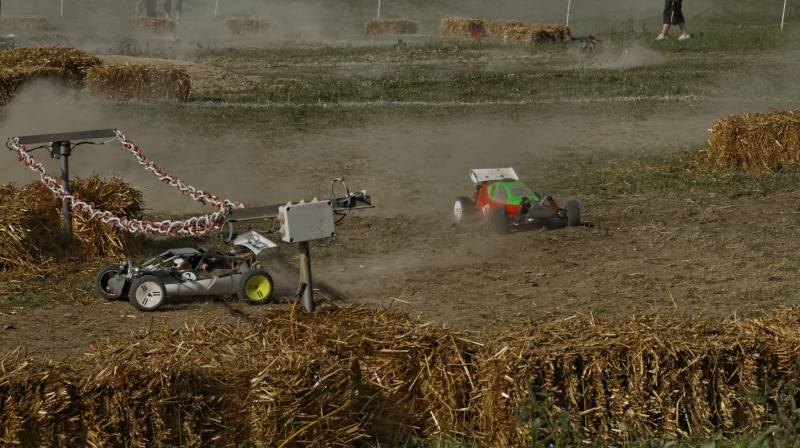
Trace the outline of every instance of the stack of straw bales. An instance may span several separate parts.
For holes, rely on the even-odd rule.
[[[61,201],[37,181],[21,189],[11,185],[0,185],[0,270],[22,269],[40,271],[64,253]],[[73,215],[73,235],[75,246],[69,254],[77,253],[85,258],[102,257],[118,258],[135,253],[141,242],[141,237],[97,221],[91,220],[84,214],[75,211]],[[85,202],[94,204],[98,207],[112,212],[120,216],[139,217],[143,210],[142,193],[113,175],[107,182],[94,175],[84,179],[78,178],[71,182],[71,190]]]
[[[100,343],[76,363],[25,360],[13,355],[0,360],[0,394],[7,398],[0,409],[0,435],[7,444],[22,440],[35,447],[53,440],[77,441],[98,446],[121,446],[138,445],[203,447],[249,445],[254,440],[258,446],[352,446],[356,441],[381,440],[394,446],[402,444],[414,433],[448,431],[466,432],[464,412],[470,386],[463,353],[465,344],[456,332],[445,331],[387,310],[377,312],[350,308],[311,315],[277,310],[256,325],[186,326],[178,330],[157,330],[133,339],[119,338]]]
[[[519,20],[509,20],[501,19],[497,20],[489,20],[485,21],[486,38],[503,39],[507,29],[514,27],[519,27],[528,25],[524,22]]]
[[[87,87],[94,92],[117,99],[165,99],[187,101],[190,93],[191,83],[190,76],[186,70],[178,67],[167,67],[150,64],[134,65],[119,64],[121,65],[103,64],[101,59],[91,54],[75,48],[66,46],[42,47],[21,48],[0,52],[0,104],[5,104],[28,81],[34,79],[49,79],[58,81],[74,89],[81,89]]]
[[[561,25],[526,24],[522,25],[512,26],[505,28],[502,37],[505,42],[516,42],[533,44],[542,43],[563,43],[569,41],[570,37],[570,31],[568,27]]]
[[[687,321],[651,316],[604,323],[590,317],[530,325],[475,340],[458,331],[441,329],[390,310],[369,311],[358,308],[328,308],[311,315],[275,309],[255,325],[185,326],[177,330],[155,330],[133,338],[118,338],[97,344],[85,357],[70,362],[34,361],[12,356],[1,359],[0,392],[5,398],[0,411],[0,433],[7,444],[19,442],[34,446],[54,440],[81,440],[97,446],[155,445],[226,446],[256,443],[267,446],[352,445],[356,443],[402,445],[411,435],[458,434],[474,437],[490,446],[532,446],[530,422],[517,420],[521,398],[541,391],[547,414],[561,415],[585,443],[619,444],[644,438],[706,437],[716,431],[758,433],[768,422],[761,402],[746,398],[754,390],[767,391],[796,372],[800,351],[800,309],[784,310],[756,320],[720,323],[702,319]],[[557,428],[543,426],[540,433],[544,437]]]
[[[450,17],[442,20],[440,24],[440,32],[441,36],[464,37],[484,37],[498,39],[502,39],[507,42],[540,43],[560,43],[568,41],[570,36],[570,31],[568,27],[561,25],[533,24],[517,20],[500,19],[496,20],[489,20],[455,17]]]
[[[37,271],[46,266],[62,252],[62,234],[59,208],[55,206],[53,194],[38,183],[33,183],[20,190],[12,185],[0,185],[0,269],[6,270],[21,268]]]
[[[418,23],[408,19],[370,19],[365,26],[365,31],[367,35],[390,34],[415,34],[418,30]]]
[[[0,52],[0,104],[4,104],[19,91],[20,87],[31,80],[40,79],[52,80],[72,88],[80,88],[87,69],[101,63],[100,59],[84,51],[69,46],[52,46],[46,47],[19,48]]]
[[[774,111],[767,113],[759,113],[735,115],[727,115],[719,119],[713,124],[707,150],[707,161],[715,168],[734,169],[761,172],[789,171],[794,172],[800,170],[800,108],[790,111]]]
[[[0,27],[4,32],[11,31],[45,31],[48,27],[48,21],[45,17],[37,16],[4,16],[0,18]]]
[[[229,17],[224,20],[225,27],[233,34],[239,35],[246,34],[258,34],[264,32],[270,28],[270,23],[264,19],[259,17]]]
[[[166,18],[156,17],[129,17],[125,23],[127,28],[132,31],[143,31],[158,35],[162,35],[172,33],[175,28],[175,24],[173,21]]]
[[[87,71],[85,80],[86,88],[93,93],[120,100],[139,99],[166,99],[184,102],[188,100],[190,91],[191,77],[185,69],[174,67],[166,67],[150,64],[133,65],[127,64],[105,64],[92,67]]]
[[[458,17],[448,17],[441,20],[440,25],[440,35],[447,37],[482,37],[486,36],[486,21],[482,19],[477,19]]]

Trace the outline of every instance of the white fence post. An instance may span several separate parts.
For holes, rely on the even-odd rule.
[[[784,0],[783,10],[782,14],[781,25],[781,31],[783,31],[784,25],[785,13],[787,4],[787,0]]]

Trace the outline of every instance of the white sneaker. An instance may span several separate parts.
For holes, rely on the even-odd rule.
[[[656,41],[657,39],[657,41],[666,39],[666,36],[662,34],[659,34],[655,39]]]
[[[688,34],[683,34],[678,37],[678,40],[686,40],[690,39],[690,35]]]

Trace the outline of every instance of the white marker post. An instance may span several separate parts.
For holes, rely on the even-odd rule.
[[[219,2],[219,0],[216,0],[215,5],[214,13],[214,17],[217,17],[218,8]]]
[[[569,19],[571,3],[571,0],[568,0],[568,4],[566,21],[566,25],[568,28],[569,24]]]
[[[378,7],[377,18],[380,19],[381,0],[378,0]]]
[[[61,0],[60,5],[60,15],[63,16],[64,2],[65,1]]]
[[[783,31],[784,25],[785,13],[787,4],[787,0],[784,0],[783,10],[782,14],[781,25],[781,31]]]

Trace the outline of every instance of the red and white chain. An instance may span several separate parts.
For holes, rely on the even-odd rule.
[[[121,132],[117,131],[117,137],[124,148],[133,154],[135,159],[148,171],[157,176],[161,181],[177,188],[181,193],[205,204],[210,203],[218,208],[217,212],[180,221],[167,220],[156,222],[120,217],[111,212],[98,209],[94,203],[88,203],[81,201],[77,194],[72,194],[65,190],[58,180],[47,174],[42,164],[35,161],[15,136],[10,140],[12,148],[18,153],[20,161],[32,170],[38,173],[44,186],[51,190],[58,199],[65,200],[73,210],[85,213],[91,218],[125,230],[131,233],[182,235],[192,235],[201,234],[220,227],[226,213],[231,208],[245,208],[244,204],[223,199],[187,185],[175,177],[168,174],[148,160],[140,151],[138,147],[124,137]]]

